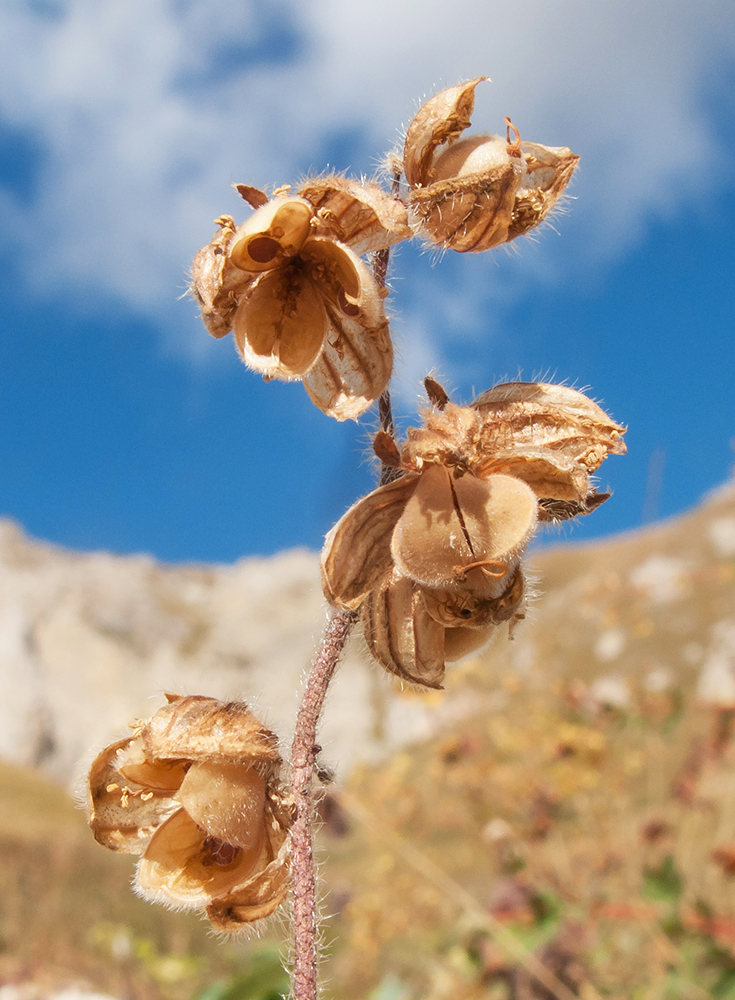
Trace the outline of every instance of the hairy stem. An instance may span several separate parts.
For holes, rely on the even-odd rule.
[[[318,965],[316,887],[312,841],[314,803],[312,784],[315,761],[320,748],[316,742],[317,728],[328,688],[350,632],[357,619],[356,611],[337,610],[330,618],[309,675],[303,698],[298,711],[292,750],[292,772],[291,785],[295,811],[295,817],[291,833],[291,873],[293,896],[294,942],[292,982],[293,1000],[316,1000],[318,993]],[[380,427],[390,433],[394,430],[390,396],[387,387],[379,399]],[[390,250],[386,249],[374,254],[373,273],[378,285],[385,287]],[[383,465],[380,478],[381,485],[393,480],[396,470]],[[395,190],[399,178],[393,181]]]
[[[328,687],[350,631],[357,617],[355,611],[337,611],[330,617],[320,648],[312,666],[303,699],[298,712],[292,751],[292,790],[296,813],[292,831],[291,869],[293,890],[294,942],[294,956],[292,989],[295,1000],[317,1000],[317,930],[315,880],[312,844],[312,818],[313,814],[312,777],[316,755],[320,749],[316,743],[316,730]]]

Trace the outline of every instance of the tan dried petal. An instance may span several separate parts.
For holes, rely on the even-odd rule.
[[[435,182],[428,187],[414,190],[409,197],[409,207],[416,226],[433,242],[445,248],[461,252],[481,252],[498,246],[507,240],[512,217],[515,191],[518,185],[518,177],[511,164],[492,168],[488,174]]]
[[[312,207],[303,199],[292,197],[281,197],[272,200],[257,210],[238,230],[230,248],[230,256],[233,263],[244,271],[253,272],[265,271],[282,266],[299,253],[310,234],[312,214]]]
[[[235,338],[237,347],[245,363],[268,378],[291,379],[302,377],[315,362],[321,351],[327,331],[327,320],[322,296],[309,275],[299,263],[264,273],[241,301],[235,316]]]
[[[437,93],[419,109],[408,128],[404,146],[404,172],[410,187],[427,183],[427,176],[435,150],[443,144],[457,138],[470,125],[474,104],[475,87],[487,77],[480,77]]]
[[[141,789],[132,782],[128,783],[118,772],[117,765],[121,755],[134,741],[129,738],[114,743],[99,754],[91,765],[87,795],[87,818],[95,839],[110,850],[133,854],[142,854],[155,830],[178,806],[168,796],[152,794],[141,799]]]
[[[315,212],[315,235],[335,238],[358,254],[373,252],[385,249],[413,235],[408,223],[407,209],[402,202],[383,191],[377,184],[334,176],[309,179],[299,189],[298,193],[311,204]]]
[[[217,763],[242,762],[244,758],[254,758],[257,762],[281,763],[276,734],[264,727],[243,702],[223,702],[203,696],[189,696],[178,698],[160,709],[143,727],[141,734],[148,758],[168,759],[185,758],[190,760]]]
[[[396,567],[405,575],[432,589],[461,584],[476,595],[488,598],[498,596],[508,585],[508,573],[535,530],[537,518],[537,502],[532,490],[518,479],[501,475],[482,480],[468,474],[456,479],[444,466],[432,465],[424,471],[393,532],[391,550]]]
[[[177,798],[196,824],[210,835],[228,844],[237,846],[247,851],[259,850],[264,833],[265,779],[255,766],[237,763],[218,764],[202,761],[191,766],[179,790]]]
[[[582,393],[567,386],[519,382],[499,385],[478,397],[471,405],[480,415],[482,423],[477,446],[478,455],[491,455],[521,447],[540,448],[564,454],[590,474],[596,470],[608,454],[624,454],[626,450],[622,437],[626,429],[613,421],[597,404]]]
[[[138,738],[132,741],[128,747],[117,754],[117,771],[127,781],[158,793],[174,795],[180,787],[190,766],[190,760],[147,760],[142,739]]]
[[[192,265],[191,291],[200,306],[202,319],[209,333],[216,338],[221,338],[230,332],[239,300],[255,276],[238,269],[229,258],[229,249],[235,234],[234,220],[229,216],[223,216],[218,221],[220,228],[211,241],[197,252]]]
[[[389,484],[377,489],[351,507],[326,536],[321,559],[322,583],[325,596],[332,605],[347,608],[357,608],[365,595],[392,566],[391,537],[393,530],[418,482],[418,475],[408,474]]]
[[[519,447],[498,452],[485,460],[481,460],[476,467],[477,474],[481,475],[501,473],[517,477],[529,485],[539,499],[553,499],[578,502],[584,499],[589,491],[589,475],[584,465],[578,463],[571,457],[563,453],[537,447],[519,446]]]
[[[283,842],[277,855],[267,866],[229,894],[211,902],[206,911],[214,929],[221,932],[230,933],[240,930],[244,924],[251,923],[269,916],[275,911],[286,895],[290,887],[288,856],[288,841],[283,838]]]
[[[365,298],[371,294],[374,281],[368,269],[360,259],[346,247],[331,239],[316,237],[309,240],[303,248],[300,256],[311,279],[319,289],[323,296],[348,316],[357,317],[364,305]]]
[[[365,639],[372,654],[384,668],[405,680],[433,688],[441,688],[444,675],[444,628],[428,614],[420,589],[413,581],[393,570],[368,595],[361,608],[361,618]]]
[[[521,142],[521,150],[526,168],[519,187],[516,193],[512,220],[507,239],[512,239],[523,234],[543,221],[565,190],[579,161],[579,157],[566,147],[547,147],[533,143]]]
[[[222,862],[217,861],[217,851],[220,845],[211,841],[207,832],[201,829],[182,807],[161,825],[152,838],[139,862],[136,877],[136,887],[146,898],[169,905],[199,908],[207,906],[214,898],[225,895],[249,878],[259,863],[264,849],[263,837],[251,850],[229,850],[221,852]]]
[[[481,650],[491,639],[495,631],[495,626],[491,624],[482,629],[473,629],[462,627],[446,628],[444,635],[444,655],[446,663],[453,663]]]

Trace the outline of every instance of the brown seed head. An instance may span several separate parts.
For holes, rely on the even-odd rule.
[[[287,891],[289,810],[277,779],[281,763],[275,735],[263,726],[243,703],[223,703],[210,698],[168,696],[169,702],[150,719],[136,726],[132,737],[112,745],[98,755],[91,768],[88,795],[88,820],[97,840],[111,849],[141,855],[134,885],[143,897],[172,906],[205,910],[216,929],[230,931],[274,911]]]
[[[332,605],[360,610],[366,641],[376,659],[388,670],[412,682],[440,686],[446,662],[468,654],[486,642],[499,624],[508,621],[510,631],[524,615],[525,597],[520,560],[540,520],[559,520],[593,511],[608,495],[596,493],[589,479],[607,454],[624,452],[623,428],[610,419],[596,403],[574,389],[540,383],[511,383],[494,387],[466,408],[451,403],[439,384],[426,380],[431,402],[422,427],[410,429],[401,448],[389,434],[379,431],[373,446],[383,461],[405,473],[393,483],[380,487],[354,505],[326,536],[321,562],[324,593]]]
[[[408,129],[404,147],[405,174],[410,187],[409,216],[413,226],[435,244],[461,252],[478,252],[496,247],[524,233],[542,221],[566,188],[579,158],[566,148],[550,148],[522,141],[517,128],[506,118],[507,136],[485,135],[462,137],[469,124],[474,105],[474,89],[485,78],[481,77],[437,94],[420,109]]]
[[[239,185],[246,200],[260,205],[243,225],[235,229],[231,219],[195,259],[193,290],[200,304],[205,323],[214,336],[224,336],[234,325],[236,346],[244,362],[267,379],[302,379],[313,403],[337,420],[356,419],[381,394],[390,377],[394,355],[383,304],[383,292],[362,259],[332,236],[335,229],[347,229],[352,242],[360,241],[364,223],[375,242],[377,230],[383,231],[379,218],[391,214],[371,189],[367,189],[362,203],[346,181],[347,193],[333,181],[330,189],[317,191],[324,204],[319,210],[306,198],[284,192],[261,205],[262,192]],[[403,238],[400,221],[395,221],[394,238]],[[326,224],[335,216],[335,226]]]

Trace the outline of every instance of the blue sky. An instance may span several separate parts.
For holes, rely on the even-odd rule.
[[[356,3],[320,0],[311,3],[184,0],[9,0],[0,11],[0,513],[13,517],[32,535],[75,548],[151,553],[164,560],[228,561],[299,544],[317,548],[332,522],[373,482],[367,444],[375,419],[340,425],[313,409],[300,385],[265,384],[242,367],[229,340],[212,342],[183,292],[192,255],[211,235],[217,214],[244,214],[231,182],[279,185],[329,166],[368,174],[395,143],[421,100],[437,89],[483,73],[494,79],[478,91],[474,128],[498,132],[507,113],[530,141],[572,147],[583,158],[564,215],[510,252],[436,256],[404,243],[392,260],[390,305],[399,358],[393,391],[402,424],[411,423],[423,374],[436,369],[461,401],[507,377],[550,377],[585,387],[629,428],[629,455],[604,463],[600,482],[616,491],[610,503],[563,536],[579,540],[638,526],[645,515],[669,516],[687,508],[730,474],[735,436],[732,237],[735,227],[735,10],[730,2],[531,0],[520,7],[490,0]]]

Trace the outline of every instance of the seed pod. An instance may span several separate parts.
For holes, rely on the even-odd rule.
[[[88,819],[97,840],[111,849],[141,855],[136,876],[136,888],[145,898],[171,906],[206,910],[217,930],[230,931],[274,911],[288,889],[288,832],[291,820],[277,777],[281,762],[275,735],[261,725],[243,703],[223,703],[210,698],[168,696],[170,702],[145,723],[136,724],[133,737],[111,745],[97,757],[91,768],[88,798]]]
[[[579,159],[566,147],[550,148],[533,143],[523,143],[514,125],[506,117],[507,133],[505,137],[495,135],[461,136],[470,124],[476,86],[486,78],[482,77],[438,93],[420,109],[408,129],[404,149],[404,169],[411,191],[409,197],[409,218],[416,229],[437,245],[460,252],[479,252],[496,247],[524,233],[542,221],[566,188]]]

